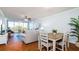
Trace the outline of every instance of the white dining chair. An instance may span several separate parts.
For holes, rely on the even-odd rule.
[[[49,42],[48,38],[49,40],[48,35],[48,33],[42,33],[44,32],[40,33],[40,47],[41,45],[40,49],[41,51],[43,47],[46,47],[48,52],[49,48],[50,47],[52,46],[52,42]]]
[[[64,34],[63,33],[62,38],[58,43],[57,41],[57,45],[60,45],[61,47],[62,48],[58,48],[58,47],[56,48],[63,51],[68,49],[67,48],[69,47],[69,35],[68,34]]]
[[[56,44],[57,46],[55,47],[59,50],[64,51],[64,43],[65,45],[63,33],[57,33],[56,35],[58,39],[60,38],[62,40],[57,41]],[[59,47],[60,46],[62,47]]]
[[[65,49],[66,51],[68,47],[69,49],[69,34],[65,34],[64,39],[64,43]]]
[[[6,44],[7,46],[8,40],[8,34],[7,33],[3,35],[0,35],[0,44]]]

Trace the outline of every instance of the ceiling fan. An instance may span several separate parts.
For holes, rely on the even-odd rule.
[[[29,17],[25,16],[24,21],[28,22],[31,21],[31,17],[27,18]]]

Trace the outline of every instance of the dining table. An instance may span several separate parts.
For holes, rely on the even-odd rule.
[[[47,39],[53,42],[52,47],[53,45],[53,49],[51,50],[56,51],[56,43],[58,40],[62,40],[63,38],[63,33],[48,33],[48,38],[50,39]]]

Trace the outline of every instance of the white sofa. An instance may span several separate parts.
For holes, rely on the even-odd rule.
[[[23,40],[25,44],[31,43],[37,41],[38,41],[38,31],[34,30],[27,30],[25,34],[24,35],[25,38]]]
[[[0,35],[0,44],[7,44],[8,38],[7,39],[7,34],[3,35]]]

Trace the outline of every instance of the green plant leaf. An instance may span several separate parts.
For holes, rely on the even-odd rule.
[[[78,18],[71,18],[71,23],[70,21],[69,25],[75,27],[70,29],[72,30],[71,33],[74,33],[74,37],[75,35],[78,39],[79,42],[79,15]]]

